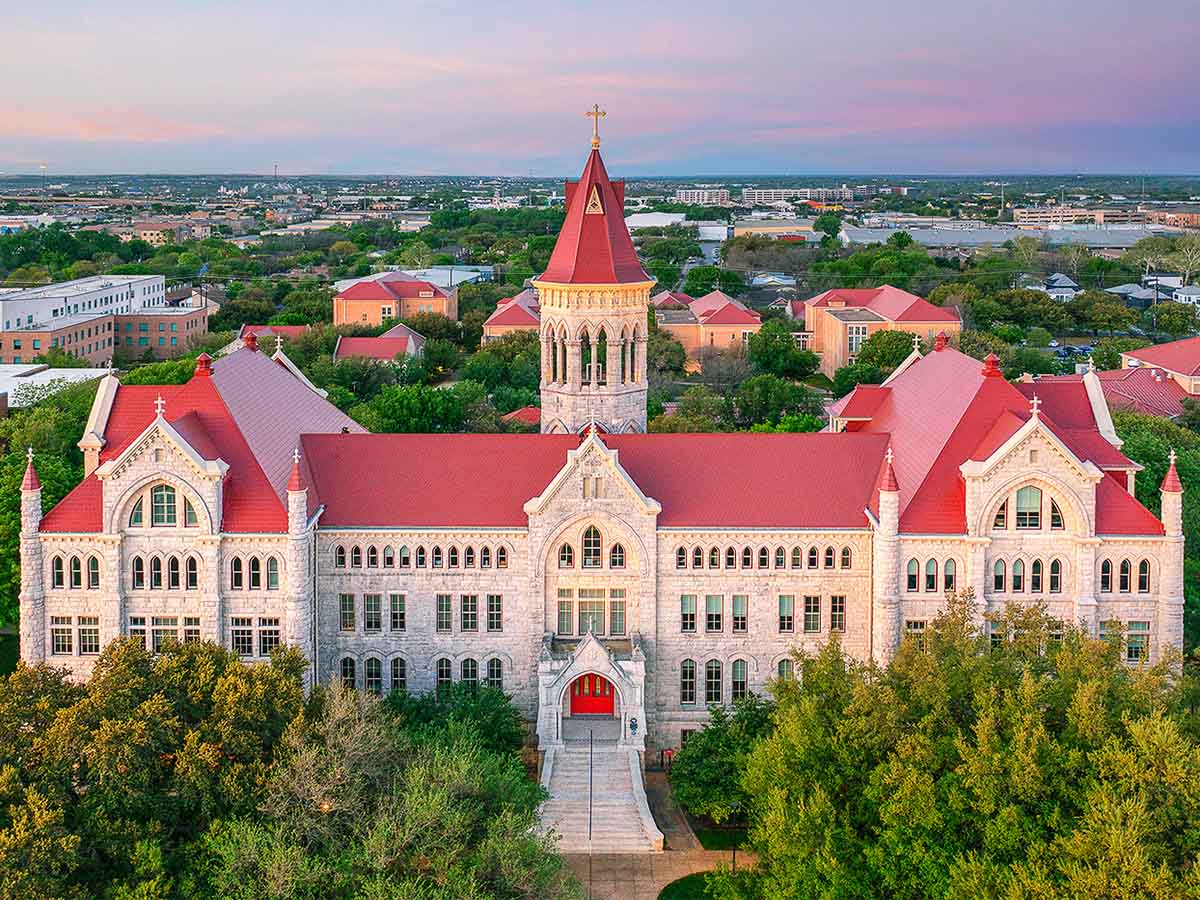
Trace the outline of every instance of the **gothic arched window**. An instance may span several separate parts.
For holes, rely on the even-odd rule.
[[[596,526],[589,526],[584,532],[582,540],[582,568],[600,568],[602,564],[602,551],[601,536]]]

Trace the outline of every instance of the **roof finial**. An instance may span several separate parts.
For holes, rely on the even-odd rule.
[[[879,489],[882,492],[898,492],[899,488],[893,465],[894,455],[890,442],[885,452],[885,464],[883,476]]]
[[[1095,367],[1094,358],[1090,355],[1088,359],[1087,370],[1090,374],[1091,373],[1095,372]]]
[[[41,487],[37,473],[33,463],[34,452],[32,446],[27,448],[27,464],[21,486],[21,491],[39,491]]]
[[[893,464],[894,457],[894,453],[890,443],[886,451],[886,460],[889,465]]]
[[[156,415],[159,417],[163,416],[165,409],[166,403],[160,392],[155,402]]]
[[[1164,492],[1173,493],[1181,493],[1183,489],[1182,483],[1178,475],[1176,467],[1176,453],[1172,447],[1168,455],[1169,462],[1168,468],[1163,480],[1160,490]]]
[[[293,462],[298,465],[300,460],[300,452],[298,447],[294,449],[293,458]]]
[[[282,338],[280,334],[276,333],[274,336],[275,340],[275,348],[274,353],[277,354],[281,353],[282,347]]]
[[[1042,402],[1038,396],[1034,394],[1030,402],[1032,415],[1036,418],[1039,414],[1040,407]]]
[[[27,460],[29,464],[32,464],[34,456],[34,451],[32,446],[27,446]],[[1171,454],[1171,458],[1173,462],[1174,459],[1174,452],[1172,449]]]
[[[913,340],[913,352],[918,353],[920,352],[920,338],[918,334],[914,333],[912,336]]]
[[[293,458],[293,465],[289,477],[287,488],[288,492],[296,492],[304,490],[303,483],[300,471],[300,452],[298,447],[294,449]]]
[[[593,108],[584,114],[593,120],[593,132],[591,145],[593,149],[598,149],[600,145],[600,140],[598,128],[599,120],[607,115],[605,111],[600,109],[599,104],[594,104]]]

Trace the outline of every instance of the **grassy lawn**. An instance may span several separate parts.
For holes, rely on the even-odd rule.
[[[744,827],[730,827],[716,826],[695,820],[689,819],[693,831],[705,850],[722,851],[732,850],[735,844],[740,848],[744,846],[748,830]]]
[[[833,384],[832,380],[822,373],[818,372],[801,379],[802,383],[817,388],[832,391]]]
[[[16,667],[19,655],[19,641],[17,635],[13,633],[0,633],[0,677],[12,672]]]
[[[706,896],[704,883],[705,873],[700,872],[686,876],[667,885],[659,894],[659,900],[703,900]]]

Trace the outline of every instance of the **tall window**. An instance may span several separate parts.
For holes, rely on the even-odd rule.
[[[1032,563],[1030,569],[1030,591],[1034,593],[1041,593],[1043,586],[1043,564],[1041,559],[1035,559]]]
[[[1026,486],[1018,490],[1016,498],[1016,524],[1018,529],[1039,529],[1041,525],[1041,512],[1042,492],[1038,487]]]
[[[62,556],[55,556],[52,561],[52,575],[51,584],[52,588],[63,588],[65,585],[65,574]],[[140,562],[140,558],[135,558],[135,563]]]
[[[267,590],[278,590],[279,586],[279,564],[277,559],[273,556],[267,558]]]
[[[840,565],[842,569],[848,569],[852,567],[852,551],[850,547],[844,547],[841,551]]]
[[[686,659],[681,662],[680,675],[680,704],[692,704],[696,702],[696,663],[690,659]]]
[[[937,591],[938,569],[937,562],[933,558],[926,561],[924,590],[928,592]]]
[[[390,687],[393,692],[403,692],[407,690],[407,682],[406,661],[402,658],[396,657],[391,662],[391,682]]]
[[[459,565],[459,552],[457,547],[450,546],[447,552],[447,559],[448,567],[453,568],[457,568]]]
[[[156,653],[160,652],[168,641],[178,641],[178,619],[172,615],[171,617],[152,617],[152,651]]]
[[[919,563],[915,558],[908,561],[906,571],[906,590],[914,592],[919,590]]]
[[[100,569],[98,557],[90,556],[87,561],[87,583],[88,589],[98,589],[100,586]],[[1147,580],[1148,578],[1148,568],[1147,570]]]
[[[476,660],[472,658],[467,658],[462,660],[460,667],[461,681],[474,689],[478,683],[478,664]]]
[[[1050,506],[1050,515],[1051,529],[1056,530],[1060,530],[1064,528],[1064,522],[1062,514],[1056,502],[1052,498]]]
[[[676,549],[676,569],[685,569],[687,566],[687,550],[683,546]]]
[[[819,596],[804,596],[804,627],[803,629],[805,633],[815,633],[820,631],[821,617],[821,601]]]
[[[402,546],[399,551],[398,558],[398,565],[406,568],[410,566],[410,562],[411,558],[409,548],[406,546]]]
[[[1150,622],[1146,621],[1130,621],[1127,625],[1126,660],[1131,663],[1138,663],[1148,659]]]
[[[402,632],[406,630],[406,598],[404,594],[389,594],[390,630],[393,632]]]
[[[77,557],[72,557],[70,561],[70,587],[73,589],[81,589],[83,585],[82,566],[81,560]],[[157,586],[161,587],[161,583]]]
[[[354,631],[356,614],[355,607],[355,596],[352,594],[339,594],[339,628],[343,631]]]
[[[334,563],[336,568],[345,568],[347,564],[346,557],[346,552],[345,548],[341,546],[336,546],[334,554]]]
[[[737,553],[736,549],[732,547],[727,547],[725,553],[725,567],[731,569],[736,568],[737,562]]]
[[[905,623],[905,635],[913,640],[919,650],[925,651],[925,632],[926,622],[922,620],[907,620]]]
[[[342,659],[340,669],[342,683],[345,687],[350,688],[356,687],[356,664],[353,658],[347,657]]]
[[[477,595],[460,595],[460,630],[473,632],[478,630],[478,612]]]
[[[52,655],[73,655],[73,631],[71,627],[72,617],[52,616],[51,621]]]
[[[573,548],[569,543],[563,543],[559,549],[558,562],[559,568],[572,568],[574,564]]]
[[[261,560],[257,557],[251,557],[248,562],[248,585],[251,590],[256,590],[261,589]]]
[[[582,635],[592,633],[599,635],[604,634],[604,627],[605,593],[604,589],[582,588],[578,592],[578,633]]]
[[[139,498],[133,506],[131,510],[128,522],[130,527],[138,527],[142,526],[144,521],[143,509],[144,507],[143,498]]]
[[[732,628],[734,633],[745,633],[747,630],[748,618],[748,595],[733,595],[732,602]]]
[[[786,550],[782,547],[777,547],[775,551],[774,560],[774,568],[784,568],[786,565]]]
[[[955,590],[956,572],[956,565],[954,559],[947,559],[944,564],[944,573],[943,590],[949,592]]]
[[[440,658],[436,664],[436,690],[439,695],[444,695],[452,683],[452,666],[451,661],[447,658]]]
[[[594,526],[589,526],[583,534],[583,569],[599,569],[601,557],[600,550],[600,531]]]
[[[1060,593],[1062,589],[1062,564],[1060,560],[1055,559],[1050,562],[1049,577],[1049,589],[1051,593]]]
[[[463,563],[465,568],[474,568],[476,563],[475,549],[471,546],[467,546],[463,552]]]
[[[280,618],[259,618],[259,656],[269,657],[274,649],[281,643]]]
[[[443,568],[443,552],[441,546],[435,546],[432,548],[431,559],[431,564],[433,568]]]
[[[830,601],[830,628],[831,632],[844,633],[846,630],[846,600],[845,596],[831,596]]]
[[[704,561],[704,555],[702,547],[694,547],[692,553],[692,564],[693,568],[702,568]]]
[[[696,595],[681,595],[681,632],[695,632],[696,628]]]
[[[718,632],[722,631],[723,621],[723,595],[706,595],[706,631],[711,632]]]
[[[747,664],[745,660],[738,659],[733,662],[731,668],[731,698],[734,702],[745,697],[747,693]]]
[[[809,548],[807,555],[807,568],[817,568],[819,561],[819,550],[815,546]]]
[[[382,630],[382,594],[364,594],[364,616],[363,623],[364,631],[371,632],[378,632]]]
[[[867,337],[868,331],[868,326],[864,324],[849,324],[847,327],[847,346],[848,354],[852,356],[856,355]]]
[[[167,563],[168,577],[167,584],[169,589],[176,590],[180,588],[181,584],[181,573],[179,559],[175,556],[170,556]]]
[[[493,658],[487,661],[486,676],[486,683],[488,687],[498,690],[503,690],[503,674],[502,661],[498,658]]]
[[[232,589],[242,589],[244,585],[243,576],[243,563],[241,558],[235,557],[230,561],[230,583]]]
[[[152,526],[173,526],[177,524],[176,495],[175,489],[167,485],[157,485],[151,489],[151,501],[152,513],[151,520]]]
[[[90,617],[82,616],[78,618],[79,630],[79,654],[84,655],[96,655],[100,653],[99,617]]]
[[[705,670],[705,703],[722,703],[722,667],[720,662],[716,660],[711,660],[706,663]]]
[[[626,606],[624,589],[611,589],[610,593],[609,612],[609,634],[613,636],[623,636],[626,632]]]
[[[824,553],[824,568],[829,569],[834,568],[835,560],[835,552],[833,547],[826,547]]]
[[[375,657],[369,657],[365,660],[364,667],[364,686],[367,691],[376,694],[381,694],[383,689],[382,666],[381,660]]]
[[[186,560],[185,569],[185,579],[186,588],[190,590],[194,590],[198,588],[198,563],[195,557],[190,557]]]
[[[163,566],[161,558],[157,557],[151,557],[150,564],[150,585],[151,589],[158,590],[162,589],[164,584],[163,575]],[[74,568],[78,560],[73,559],[72,562],[72,586],[74,586]]]
[[[1004,592],[1006,589],[1006,568],[1004,560],[997,560],[994,565],[993,570],[993,588],[994,592]]]
[[[1142,559],[1138,565],[1138,593],[1148,593],[1150,590],[1150,565],[1148,560]]]
[[[792,548],[790,556],[791,558],[791,568],[797,569],[803,567],[803,551],[798,545]]]
[[[425,568],[427,564],[427,555],[426,548],[422,546],[416,547],[415,560],[416,568]]]
[[[1100,592],[1111,592],[1112,588],[1112,562],[1108,559],[1104,559],[1101,565],[1100,576]]]
[[[231,648],[239,657],[250,657],[253,652],[253,640],[252,619],[248,617],[233,617],[231,624]]]
[[[794,629],[794,595],[780,595],[778,599],[778,630],[782,633],[791,633]]]
[[[767,547],[760,547],[758,551],[758,560],[757,562],[758,568],[763,569],[768,568],[770,560],[769,555],[769,551]]]
[[[741,568],[748,569],[752,567],[752,550],[748,547],[742,548],[741,559]]]
[[[780,660],[777,666],[777,674],[780,679],[792,679],[794,669],[792,660],[788,658]]]
[[[492,556],[491,549],[486,546],[480,547],[480,568],[490,568],[492,565]]]
[[[451,631],[452,623],[452,599],[450,594],[440,594],[436,596],[436,631],[440,633],[447,633]]]
[[[1119,590],[1123,593],[1127,593],[1131,591],[1131,565],[1130,560],[1126,559],[1121,561],[1119,571]]]
[[[558,591],[558,620],[557,633],[561,635],[569,635],[573,633],[574,616],[573,611],[573,590],[561,588]]]
[[[395,566],[395,556],[394,549],[390,546],[385,546],[382,552],[382,563],[384,567],[390,568]],[[472,566],[473,564],[473,550],[472,552]]]
[[[490,594],[487,597],[487,632],[502,632],[502,595]]]
[[[1012,567],[1012,577],[1011,588],[1013,592],[1022,592],[1024,589],[1024,565],[1023,561],[1018,559],[1013,562]]]
[[[610,567],[616,569],[623,569],[625,566],[625,549],[621,543],[614,543],[610,550]]]
[[[378,568],[378,549],[374,546],[369,546],[367,549],[367,568]]]
[[[135,557],[132,561],[131,575],[132,589],[141,589],[145,587],[145,567],[144,560],[140,557]],[[58,586],[61,586],[61,571],[58,572],[59,582]],[[56,562],[61,566],[61,560],[57,558]]]

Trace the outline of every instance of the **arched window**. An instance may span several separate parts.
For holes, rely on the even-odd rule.
[[[770,560],[769,557],[769,552],[768,548],[764,546],[759,548],[758,553],[758,568],[768,568]]]
[[[443,568],[443,549],[439,546],[433,546],[431,554],[431,568]]]
[[[745,660],[739,659],[733,661],[731,668],[731,700],[736,701],[745,697],[747,693],[747,664]]]
[[[192,590],[198,589],[198,560],[192,556],[186,559],[185,568],[185,584],[187,589]]]
[[[416,549],[415,559],[417,568],[425,568],[427,564],[427,554],[425,546],[418,546]]]
[[[453,568],[457,568],[459,565],[459,552],[457,548],[452,546],[447,550],[448,558],[448,567]]]
[[[610,567],[614,569],[623,569],[626,564],[626,559],[625,550],[622,544],[618,543],[614,543],[610,550]]]
[[[92,590],[99,589],[100,585],[100,567],[98,558],[94,556],[89,556],[87,562],[87,587]],[[1148,583],[1148,567],[1147,569],[1147,585]]]
[[[478,680],[478,664],[476,660],[472,658],[467,658],[462,660],[460,668],[461,676],[461,681],[473,688],[477,686]]]
[[[1127,593],[1131,591],[1131,565],[1130,560],[1126,559],[1121,561],[1119,571],[1119,591],[1123,593]]]
[[[342,659],[340,666],[342,683],[345,687],[350,688],[356,687],[356,664],[353,658],[347,657]]]
[[[938,586],[938,568],[937,561],[931,558],[927,560],[925,568],[925,576],[924,591],[929,592],[936,591]]]
[[[774,555],[774,568],[785,568],[787,560],[785,548],[781,547],[776,547]]]
[[[1012,581],[1011,588],[1013,592],[1023,592],[1024,588],[1024,565],[1023,561],[1018,559],[1012,563]]]
[[[181,571],[179,558],[173,555],[168,558],[167,565],[167,585],[168,589],[176,590],[181,588]]]
[[[279,565],[276,557],[272,556],[267,558],[267,590],[278,590],[279,586]]]
[[[794,670],[793,665],[791,658],[785,658],[780,660],[777,666],[777,674],[780,679],[792,679]]]
[[[174,488],[167,485],[157,485],[151,489],[151,505],[152,509],[151,522],[152,526],[173,526],[177,524],[176,495]]]
[[[834,548],[830,546],[825,548],[824,555],[824,568],[831,569],[835,567],[835,552]]]
[[[1008,516],[1008,502],[1006,498],[997,510],[993,523],[993,529],[1006,529]]]
[[[602,564],[602,548],[600,532],[594,526],[590,526],[584,531],[582,542],[582,568],[600,568]]]
[[[559,547],[558,562],[559,568],[572,568],[574,564],[573,548],[570,544],[564,543]]]
[[[1062,514],[1055,500],[1051,499],[1050,508],[1050,522],[1052,530],[1062,530],[1064,527],[1064,522]]]
[[[709,568],[714,569],[720,568],[720,549],[716,547],[712,547],[709,551]]]
[[[1150,590],[1150,564],[1148,560],[1144,559],[1138,563],[1138,593],[1148,593]]]
[[[746,547],[742,549],[741,560],[741,567],[747,569],[752,567],[753,557],[751,548]]]
[[[131,572],[131,585],[133,589],[145,589],[145,567],[144,560],[140,557],[133,557]]]
[[[1060,560],[1056,559],[1051,561],[1049,571],[1049,589],[1051,593],[1060,593],[1062,589],[1062,564]]]
[[[819,564],[819,550],[815,546],[809,548],[807,555],[807,568],[817,568]]]
[[[703,550],[699,547],[694,547],[692,553],[692,568],[701,568],[703,565]]]
[[[163,568],[161,558],[156,556],[151,558],[150,563],[150,589],[162,589],[163,585]]]
[[[1041,529],[1041,513],[1042,493],[1039,488],[1032,486],[1026,486],[1019,489],[1016,496],[1016,525],[1018,529]]]
[[[395,553],[393,548],[389,545],[383,548],[382,555],[382,563],[384,567],[390,568],[395,566]]]
[[[340,545],[335,547],[334,558],[335,556],[335,568],[346,568],[346,549]]]
[[[486,546],[480,547],[480,568],[490,568],[492,564],[492,558],[491,549]]]
[[[683,547],[678,547],[676,551],[676,569],[685,569],[687,566],[687,550]]]
[[[383,685],[382,678],[382,667],[381,660],[375,657],[368,657],[364,663],[364,685],[366,690],[377,695],[382,694]]]
[[[144,523],[143,502],[143,498],[139,497],[132,507],[128,521],[129,527],[141,527]]]
[[[350,556],[351,560],[351,567],[357,568],[361,568],[363,564],[363,560],[361,548],[357,546],[352,547]]]
[[[906,572],[906,590],[914,592],[919,590],[919,562],[914,558],[908,561]]]
[[[733,547],[727,547],[725,554],[725,567],[731,569],[736,568],[737,564],[737,550]]]
[[[993,570],[993,588],[994,592],[1001,593],[1006,590],[1006,568],[1004,560],[997,560],[994,565]]]
[[[399,551],[398,556],[398,566],[408,568],[411,564],[411,557],[409,549],[407,546],[402,546]]]
[[[722,668],[721,662],[717,660],[709,660],[705,667],[705,703],[721,703],[723,699]]]
[[[55,556],[52,560],[52,578],[51,580],[52,588],[65,588],[65,574],[63,560],[61,556]]]
[[[235,557],[230,561],[230,584],[232,589],[241,589],[244,587],[243,576],[243,563],[241,558]]]
[[[852,551],[850,547],[843,547],[841,551],[840,562],[840,567],[843,569],[848,569],[852,567]]]
[[[248,561],[248,587],[252,590],[258,590],[262,588],[261,569],[261,560],[257,557],[250,557]]]
[[[184,521],[185,527],[198,527],[198,518],[194,508],[189,500],[185,497],[184,502]]]
[[[496,548],[496,567],[499,569],[507,568],[508,562],[508,552],[505,546],[500,546]]]
[[[406,661],[402,658],[396,657],[391,662],[391,691],[396,692],[405,692],[407,689],[407,684]]]
[[[944,563],[943,570],[944,574],[943,583],[943,590],[947,592],[951,592],[955,590],[956,574],[956,565],[954,559],[947,559]]]
[[[1100,577],[1100,592],[1112,592],[1112,563],[1110,559],[1106,559],[1101,562]]]
[[[690,659],[685,659],[681,662],[680,671],[680,704],[692,704],[696,702],[696,663]]]
[[[791,550],[791,568],[798,569],[803,567],[803,553],[802,548],[798,546],[794,546]]]
[[[503,670],[502,661],[498,658],[493,657],[487,661],[486,668],[486,683],[488,687],[497,690],[503,690]]]
[[[439,695],[444,695],[449,688],[452,682],[452,666],[451,661],[447,658],[439,658],[436,664],[436,690]]]
[[[1041,593],[1043,588],[1043,564],[1041,559],[1036,559],[1031,563],[1030,572],[1030,591],[1033,593]]]
[[[475,550],[473,546],[468,546],[464,549],[463,556],[464,568],[474,568],[476,560],[475,554]]]
[[[81,560],[77,557],[73,556],[70,560],[70,589],[81,589],[83,585],[82,566]]]
[[[372,568],[377,568],[379,560],[378,557],[378,551],[376,547],[372,545],[367,548],[367,567]]]

